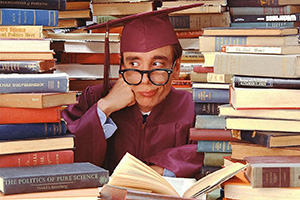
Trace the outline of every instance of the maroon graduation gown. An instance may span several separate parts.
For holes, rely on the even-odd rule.
[[[67,123],[68,130],[75,135],[75,162],[87,161],[106,168],[112,172],[125,153],[128,152],[148,164],[154,164],[170,170],[175,173],[177,177],[193,177],[199,173],[203,160],[203,153],[196,153],[196,144],[188,144],[189,128],[194,125],[194,106],[191,93],[176,90],[173,88],[163,102],[156,106],[149,115],[145,124],[142,123],[143,117],[137,105],[124,108],[114,113],[110,116],[116,124],[118,128],[112,137],[106,140],[104,134],[97,112],[97,102],[100,98],[101,85],[90,86],[84,91],[79,99],[78,104],[71,105],[63,111],[62,115]]]

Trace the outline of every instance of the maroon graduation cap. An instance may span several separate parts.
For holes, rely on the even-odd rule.
[[[174,7],[146,12],[127,16],[117,19],[111,20],[105,23],[88,26],[87,29],[94,29],[106,27],[105,48],[104,78],[104,82],[102,94],[104,96],[107,94],[111,86],[109,80],[109,68],[110,64],[109,57],[109,28],[113,26],[124,26],[123,29],[120,42],[121,42],[120,52],[147,52],[163,46],[175,44],[179,43],[178,39],[171,23],[168,15],[169,13],[204,5],[204,3],[196,3],[192,4]]]

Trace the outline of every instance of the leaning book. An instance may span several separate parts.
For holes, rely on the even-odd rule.
[[[9,194],[52,191],[59,190],[100,187],[108,182],[109,174],[108,170],[102,168],[87,162],[80,163],[63,164],[53,165],[48,165],[28,167],[22,167],[0,168],[0,190],[4,195]]]

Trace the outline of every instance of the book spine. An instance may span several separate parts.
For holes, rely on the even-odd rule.
[[[204,158],[203,163],[206,167],[207,166],[222,167],[224,164],[224,158],[222,157],[226,156],[230,156],[231,153],[212,152],[204,152]]]
[[[247,141],[253,143],[262,145],[269,148],[271,147],[270,144],[270,135],[265,134],[261,134],[258,132],[243,130],[235,130],[237,131],[232,131],[232,136],[238,138],[238,137],[243,141]]]
[[[291,7],[289,6],[282,6],[278,7],[232,7],[229,9],[232,16],[239,15],[274,15],[287,14],[291,14]]]
[[[184,30],[186,31],[182,30],[184,31],[176,31],[176,36],[179,38],[193,38],[201,36],[203,33],[203,31],[201,30]]]
[[[235,23],[253,22],[298,22],[299,20],[299,14],[291,14],[289,15],[240,15],[232,16],[231,20]]]
[[[232,80],[232,83],[234,87],[248,87],[253,88],[251,87],[260,88],[278,88],[295,89],[299,89],[300,87],[300,79],[283,79],[277,78],[257,77],[250,77],[234,76]]]
[[[53,107],[37,109],[24,108],[20,108],[14,107],[15,108],[5,107],[0,107],[0,124],[14,124],[35,123],[39,123],[56,122],[60,122],[61,120],[61,108],[60,106],[58,107]]]
[[[60,53],[59,56],[58,62],[59,62],[62,64],[74,63],[85,64],[104,64],[104,54],[99,53],[95,54],[91,53]],[[110,64],[119,64],[120,62],[120,54],[118,53],[111,53],[110,56]]]
[[[66,8],[66,0],[13,0],[15,1],[0,0],[0,7],[3,8],[13,8],[32,9],[37,9],[56,10],[65,10]]]
[[[233,22],[229,25],[232,27],[248,27],[253,28],[257,27],[264,28],[284,27],[292,27],[297,26],[296,22],[252,22],[236,23]]]
[[[231,0],[228,2],[228,6],[231,7],[261,7],[272,6],[276,6],[280,5],[278,3],[279,0],[249,0],[245,1],[237,0]]]
[[[0,73],[28,73],[32,74],[37,73],[41,70],[40,69],[39,61],[0,61]]]
[[[0,25],[34,25],[53,26],[57,26],[58,24],[58,11],[56,10],[51,10],[31,9],[27,9],[7,8],[1,8],[0,11],[0,17],[2,20],[0,21]]]
[[[30,78],[25,76],[12,76],[8,78],[6,77],[0,78],[0,93],[16,93],[47,92],[68,92],[69,90],[69,81],[67,76],[40,77],[36,77],[32,76]]]
[[[211,140],[198,140],[197,143],[197,152],[218,152],[231,153],[232,151],[230,141]]]
[[[197,115],[196,117],[195,124],[195,128],[198,129],[225,129],[226,121],[225,122],[225,117],[221,116],[211,115]]]
[[[66,134],[66,123],[63,121],[59,122],[53,123],[36,123],[16,124],[0,124],[0,140],[13,140],[29,138],[52,137],[51,136],[67,135]]]
[[[71,174],[67,173],[63,175],[38,175],[29,177],[13,178],[8,178],[3,181],[3,185],[4,191],[2,191],[4,195],[10,194],[31,193],[38,192],[53,191],[69,189],[76,189],[85,188],[100,187],[107,183],[108,179],[108,171],[95,172],[91,171],[92,172],[73,173]]]
[[[197,65],[193,67],[193,71],[199,73],[213,73],[213,67],[204,67],[201,65]]]
[[[298,179],[299,173],[299,168],[295,167],[254,167],[252,168],[253,172],[253,177],[251,180],[251,184],[253,188],[280,188],[284,187],[289,188],[298,187],[300,186],[299,177]]]
[[[213,89],[197,88],[193,88],[193,93],[192,91],[193,97],[193,101],[197,103],[228,103],[229,101],[229,90],[227,89]]]
[[[249,53],[266,54],[282,54],[282,47],[278,47],[256,46],[251,46],[247,45],[243,46],[235,45],[226,45],[221,48],[221,52],[234,53]]]
[[[200,171],[200,178],[202,178],[209,174],[211,174],[213,172],[218,170],[222,168],[222,167],[207,166],[203,165],[202,164]]]
[[[195,115],[217,115],[219,114],[219,110],[218,106],[223,104],[219,103],[195,103],[194,107],[195,113]]]
[[[200,36],[199,39],[199,47],[200,51],[206,51],[208,50],[206,46],[212,43],[213,45],[214,43],[214,48],[209,51],[213,51],[220,52],[222,48],[222,46],[227,45],[246,45],[247,43],[247,37],[236,37],[232,36],[230,37],[222,36],[210,37],[204,36]]]
[[[238,140],[232,137],[231,130],[219,129],[197,129],[195,127],[191,128],[190,129],[190,133],[189,138],[192,140],[211,140],[226,141],[233,141]]]
[[[34,26],[23,26],[19,25],[21,26],[0,26],[0,38],[3,39],[41,39],[43,38],[43,34],[42,33],[43,27],[41,26],[36,25]]]
[[[45,165],[58,164],[62,164],[73,163],[74,161],[74,154],[73,150],[62,150],[60,151],[39,152],[29,153],[12,154],[8,155],[0,155],[0,168],[9,167],[17,167],[34,166]]]

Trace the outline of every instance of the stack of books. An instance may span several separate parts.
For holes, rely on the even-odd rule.
[[[55,73],[68,73],[70,80],[70,90],[81,92],[89,85],[101,84],[103,81],[104,62],[105,58],[104,51],[105,42],[104,44],[105,37],[105,33],[49,33],[48,37],[52,39],[51,48],[55,51],[57,59]],[[110,47],[110,77],[112,81],[116,80],[119,76],[118,72],[120,63],[120,37],[118,33],[109,33]]]
[[[262,1],[250,0],[246,1],[234,0],[228,0],[228,4],[230,12],[231,18],[231,26],[234,27],[295,27],[300,27],[300,21],[299,17],[300,13],[300,1]]]

